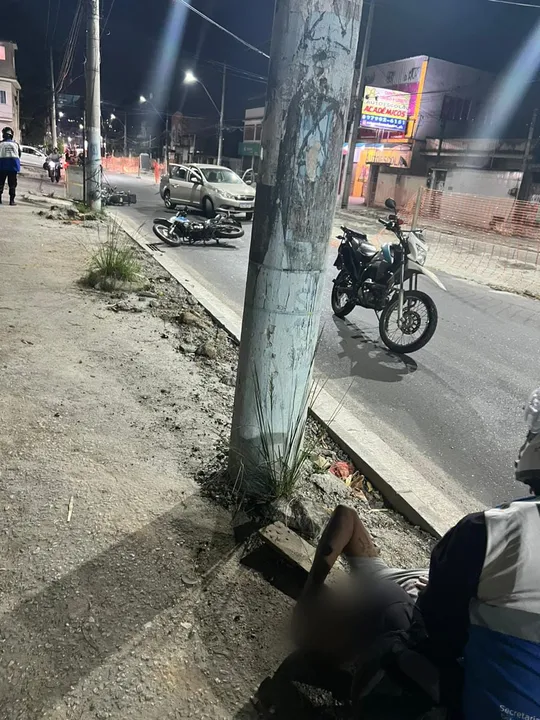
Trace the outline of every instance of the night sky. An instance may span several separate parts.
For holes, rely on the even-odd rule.
[[[490,3],[486,0],[378,0],[369,60],[372,64],[414,55],[425,54],[495,72],[501,72],[517,50],[540,15],[538,10]],[[102,16],[108,19],[102,39],[102,99],[122,107],[136,108],[139,95],[153,94],[163,108],[167,102],[159,97],[165,78],[155,78],[156,62],[163,44],[163,33],[173,0],[102,0]],[[52,41],[57,68],[61,63],[77,0],[1,0],[0,38],[18,42],[17,68],[23,91],[23,114],[27,118],[47,102],[47,44]],[[178,61],[171,80],[169,109],[205,117],[210,124],[216,121],[215,112],[201,88],[181,86],[184,71],[191,68],[206,85],[218,104],[220,95],[220,71],[206,61],[214,60],[265,76],[267,69],[266,60],[186,10]],[[274,0],[193,0],[193,5],[254,45],[269,53]],[[230,126],[241,125],[245,107],[264,103],[264,84],[233,76],[229,80],[226,105],[226,121]],[[70,79],[75,81],[63,92],[84,93],[81,76],[83,71],[84,37],[81,33]]]

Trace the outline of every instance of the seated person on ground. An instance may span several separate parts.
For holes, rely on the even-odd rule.
[[[441,693],[449,683],[451,700],[457,701],[458,713],[467,720],[510,720],[514,718],[540,719],[540,563],[537,552],[540,542],[540,387],[530,397],[526,410],[529,431],[516,463],[516,479],[530,487],[531,495],[496,508],[466,516],[434,547],[429,570],[429,581],[424,589],[426,570],[401,571],[388,568],[378,557],[378,551],[356,512],[343,506],[337,508],[322,535],[309,576],[295,612],[295,622],[299,644],[339,663],[356,654],[363,643],[383,633],[410,630],[410,639],[441,670]],[[354,619],[354,610],[340,599],[337,605],[323,583],[341,553],[348,560],[359,591],[372,596],[379,605],[379,624]]]

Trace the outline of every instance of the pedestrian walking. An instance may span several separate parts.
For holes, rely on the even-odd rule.
[[[11,206],[15,205],[15,201],[17,182],[17,176],[20,171],[20,160],[21,152],[19,144],[14,141],[14,132],[12,128],[5,126],[2,130],[2,139],[0,142],[0,205],[2,202],[2,196],[7,179],[9,194],[9,203]]]

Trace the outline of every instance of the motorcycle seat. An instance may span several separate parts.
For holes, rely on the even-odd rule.
[[[355,239],[355,247],[364,257],[369,258],[373,257],[377,252],[377,248],[370,243],[366,241],[359,241]]]

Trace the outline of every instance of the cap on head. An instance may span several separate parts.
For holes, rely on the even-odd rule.
[[[525,407],[525,420],[528,426],[528,433],[525,442],[520,449],[516,463],[516,479],[521,482],[530,485],[536,492],[540,492],[540,388],[537,388],[531,395]]]
[[[2,129],[2,135],[4,139],[9,138],[13,138],[14,136],[14,132],[12,128],[8,126],[7,126]]]

